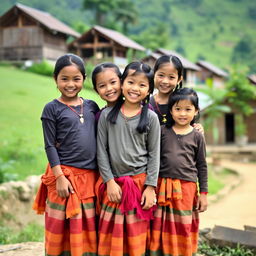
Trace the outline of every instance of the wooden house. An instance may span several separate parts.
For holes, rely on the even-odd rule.
[[[134,57],[136,51],[145,51],[145,48],[129,38],[122,34],[116,31],[102,27],[97,25],[92,27],[91,29],[69,44],[69,51],[73,52],[88,61],[91,61],[94,65],[103,62],[111,62],[117,64],[122,70],[128,63],[127,54],[129,49],[132,50]]]
[[[142,59],[143,62],[146,63],[152,67],[153,67],[156,61],[160,56],[165,55],[174,55],[178,57],[181,61],[183,65],[184,69],[183,74],[183,85],[190,87],[192,87],[196,85],[197,81],[196,72],[200,71],[200,67],[195,64],[191,62],[187,59],[174,51],[173,51],[160,48],[154,52],[147,56]]]
[[[199,61],[196,63],[201,69],[197,72],[197,76],[199,80],[198,83],[199,84],[205,84],[207,80],[207,79],[211,79],[214,87],[218,87],[220,88],[224,86],[224,84],[228,77],[228,73],[221,69],[217,67],[211,63],[204,61]]]
[[[67,46],[66,41],[69,36],[76,38],[81,35],[69,27],[46,12],[41,11],[18,3],[16,4],[0,17],[0,60],[10,61],[14,61],[16,62],[29,60],[36,61],[40,61],[44,59],[55,61],[59,56],[65,54],[67,51]]]

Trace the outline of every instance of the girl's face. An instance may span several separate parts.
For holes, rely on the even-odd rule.
[[[109,106],[114,104],[117,100],[121,93],[121,84],[120,79],[113,68],[109,68],[105,69],[96,75],[96,89],[100,97],[107,102]]]
[[[198,113],[198,110],[196,110],[195,106],[192,104],[190,100],[180,100],[172,106],[172,108],[170,112],[176,125],[183,126],[190,126],[190,124],[191,122]]]
[[[63,68],[59,73],[56,79],[55,79],[57,86],[57,87],[61,93],[63,99],[70,100],[76,98],[78,94],[81,90],[83,87],[83,83],[84,81],[83,76],[79,69],[75,65],[71,65]]]
[[[182,79],[182,77],[178,78],[178,72],[174,65],[171,63],[163,63],[156,72],[154,76],[154,80],[155,86],[159,91],[160,93],[165,94],[169,94],[174,90],[176,86]]]
[[[123,82],[122,87],[122,91],[126,101],[132,104],[141,104],[141,102],[145,99],[148,94],[149,96],[149,83],[148,79],[145,74],[141,73],[134,75],[132,74],[136,71],[134,70],[130,70],[128,74],[128,75]]]

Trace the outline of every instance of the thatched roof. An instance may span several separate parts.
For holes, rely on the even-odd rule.
[[[58,32],[71,36],[78,38],[81,35],[75,31],[71,28],[59,20],[55,18],[50,14],[46,12],[35,9],[19,3],[17,3],[10,9],[0,17],[0,22],[1,24],[3,20],[8,19],[9,15],[11,15],[16,12],[17,9],[23,12],[32,18],[40,23],[40,24],[54,32]]]
[[[199,67],[200,66],[210,71],[216,75],[220,77],[224,77],[226,78],[228,77],[228,73],[221,69],[208,62],[204,61],[199,61],[196,63]]]
[[[109,29],[96,25],[86,32],[79,38],[72,42],[71,44],[75,44],[77,42],[85,42],[87,38],[89,38],[92,34],[96,33],[95,32],[100,34],[100,35],[108,40],[111,40],[120,45],[123,47],[137,50],[142,51],[146,50],[145,49],[145,48],[136,42],[132,40],[126,36],[117,31]]]

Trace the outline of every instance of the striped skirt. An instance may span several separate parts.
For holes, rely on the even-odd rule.
[[[150,246],[149,255],[152,256],[194,256],[197,250],[199,225],[199,217],[198,212],[193,210],[195,208],[197,200],[197,183],[178,180],[173,180],[169,178],[159,178],[158,189],[158,205],[152,225]]]
[[[50,256],[90,256],[97,255],[97,247],[95,211],[95,196],[94,187],[98,176],[96,171],[80,169],[68,166],[61,166],[64,173],[71,183],[76,193],[70,195],[68,198],[62,198],[57,195],[55,179],[49,165],[44,176],[42,176],[42,183],[36,197],[33,208],[39,213],[45,212],[45,255]]]
[[[144,256],[146,252],[146,246],[149,230],[150,220],[147,220],[139,218],[136,209],[130,210],[123,214],[122,207],[122,201],[121,204],[114,203],[109,201],[105,190],[102,197],[101,203],[101,207],[99,219],[98,244],[98,256]],[[138,187],[141,193],[143,191],[146,174],[134,175],[136,176],[131,177],[134,183]],[[97,187],[101,187],[102,179],[100,178],[96,186],[96,194],[97,192]],[[124,186],[117,181],[117,183],[121,186],[122,190],[122,200],[123,202]],[[128,192],[128,199],[132,200],[132,196],[130,197]],[[153,216],[153,212],[151,208],[152,218]]]

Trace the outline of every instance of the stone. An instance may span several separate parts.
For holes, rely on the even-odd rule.
[[[216,225],[209,234],[206,235],[210,243],[213,244],[221,246],[225,246],[236,247],[238,243],[239,244],[251,249],[256,249],[256,232],[253,232],[244,230],[240,230],[221,226]]]

